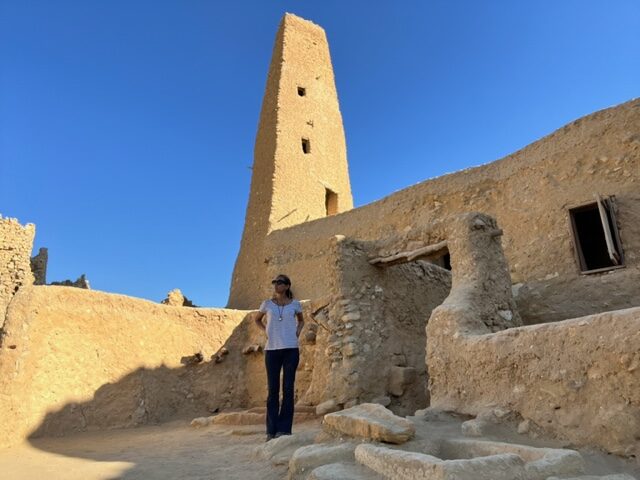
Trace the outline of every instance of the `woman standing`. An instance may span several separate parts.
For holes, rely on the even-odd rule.
[[[257,326],[266,331],[267,341],[265,348],[265,358],[268,386],[267,411],[266,421],[267,441],[278,436],[291,435],[294,411],[294,387],[296,370],[299,362],[299,351],[298,338],[303,327],[304,323],[300,301],[294,300],[290,279],[285,275],[280,274],[271,282],[274,286],[274,294],[272,298],[263,302],[255,319]],[[280,377],[280,371],[284,372],[282,384],[283,392],[282,406],[279,401]],[[266,326],[262,321],[266,316]]]

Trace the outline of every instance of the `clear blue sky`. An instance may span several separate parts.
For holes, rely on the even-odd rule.
[[[280,18],[286,10],[312,20],[327,30],[345,126],[354,200],[358,207],[425,179],[503,157],[585,114],[629,100],[640,94],[640,4],[637,0],[423,1],[182,1],[0,0],[0,214],[37,224],[35,247],[49,247],[48,281],[75,278],[86,272],[93,288],[160,301],[170,289],[178,287],[199,306],[225,306],[233,266],[241,237],[250,181],[253,145],[274,37]]]

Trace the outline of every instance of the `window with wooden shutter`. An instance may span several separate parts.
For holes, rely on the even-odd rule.
[[[581,273],[596,273],[624,266],[624,258],[615,215],[616,208],[614,196],[602,198],[596,193],[594,203],[583,205],[569,210],[572,229],[574,246]]]

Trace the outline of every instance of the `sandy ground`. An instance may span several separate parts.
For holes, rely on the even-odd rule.
[[[83,480],[148,479],[230,480],[241,479],[280,480],[286,476],[286,466],[273,467],[270,462],[256,459],[253,454],[254,448],[264,442],[264,427],[258,426],[231,428],[227,426],[211,426],[196,430],[183,421],[177,421],[155,426],[148,426],[132,429],[77,434],[69,437],[36,439],[24,444],[0,451],[0,478],[10,480]],[[297,431],[319,430],[319,422],[308,422],[297,426]]]
[[[261,425],[240,426],[213,425],[198,429],[189,426],[189,420],[177,420],[166,424],[129,429],[82,433],[66,437],[35,439],[21,445],[0,451],[0,479],[23,480],[99,480],[132,479],[243,480],[278,480],[286,478],[287,469],[285,465],[275,466],[268,461],[258,459],[254,454],[255,448],[263,444],[265,439],[264,429]],[[416,421],[416,438],[402,446],[407,450],[422,451],[421,445],[425,440],[441,437],[460,437],[460,425],[464,418],[446,416],[442,419],[426,422]],[[626,472],[640,479],[640,463],[595,451],[581,450],[587,466],[587,474],[596,475]],[[515,433],[512,428],[501,427],[486,439],[541,446],[562,447],[558,442],[542,439],[535,440]],[[294,425],[294,432],[319,432],[321,428],[319,419]]]

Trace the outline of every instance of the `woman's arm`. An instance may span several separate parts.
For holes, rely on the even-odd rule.
[[[304,322],[303,313],[301,312],[297,312],[296,315],[297,321],[296,336],[299,337],[304,326]]]
[[[266,331],[266,327],[262,321],[263,317],[264,319],[265,313],[263,312],[258,311],[254,319],[255,322],[258,327],[264,331]]]

